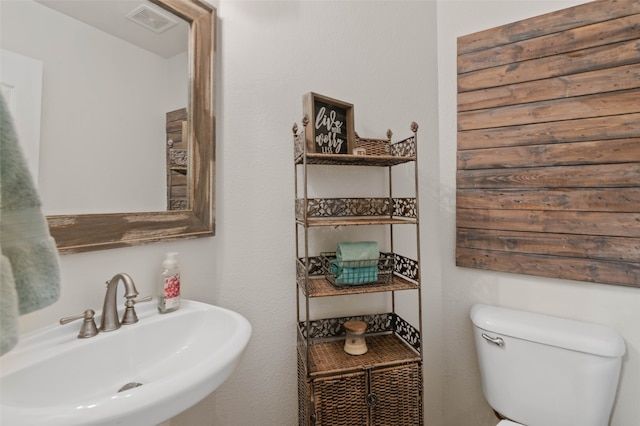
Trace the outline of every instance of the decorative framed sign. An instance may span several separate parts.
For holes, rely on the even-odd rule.
[[[308,153],[339,154],[350,154],[354,146],[355,137],[353,105],[348,103],[311,92],[303,95],[303,110],[305,118],[305,136]]]

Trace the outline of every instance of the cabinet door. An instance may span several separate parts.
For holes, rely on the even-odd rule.
[[[371,415],[372,425],[381,426],[393,425],[398,426],[422,425],[422,406],[421,402],[422,394],[421,368],[418,362],[397,367],[371,370],[370,381],[370,393],[367,399],[371,406]]]
[[[366,395],[366,374],[362,372],[317,379],[313,381],[314,402],[316,417],[316,426],[368,426],[368,408],[365,401]]]

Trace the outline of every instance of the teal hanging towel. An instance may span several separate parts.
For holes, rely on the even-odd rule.
[[[58,300],[60,293],[60,281],[59,260],[55,241],[51,237],[46,219],[41,210],[41,203],[21,149],[12,119],[5,101],[0,95],[0,247],[1,251],[0,296],[0,355],[6,353],[16,345],[18,340],[18,316],[49,306]]]

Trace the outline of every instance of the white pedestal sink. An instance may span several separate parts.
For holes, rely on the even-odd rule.
[[[162,315],[158,313],[154,302],[136,305],[139,322],[132,325],[124,325],[118,330],[98,335],[88,339],[77,339],[80,322],[51,326],[23,336],[18,346],[0,358],[0,424],[8,426],[48,425],[151,425],[160,423],[178,414],[198,402],[221,385],[234,371],[248,343],[251,333],[251,325],[243,316],[230,310],[198,302],[183,300],[179,311]],[[119,392],[128,383],[130,388]]]

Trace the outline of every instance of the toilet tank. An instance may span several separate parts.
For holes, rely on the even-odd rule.
[[[608,424],[616,393],[625,345],[620,335],[605,326],[560,318],[489,305],[474,305],[471,311],[475,340],[484,396],[493,409],[507,418],[528,426],[604,426]]]

